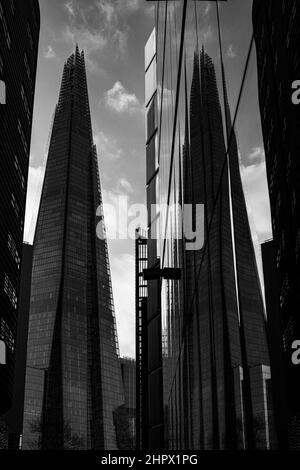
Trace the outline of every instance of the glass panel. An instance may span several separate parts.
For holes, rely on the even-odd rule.
[[[6,87],[4,81],[0,80],[0,103],[1,105],[5,105],[6,103]]]
[[[153,60],[146,73],[146,77],[145,78],[146,82],[145,91],[145,102],[146,106],[147,106],[154,93],[156,90],[156,60]]]
[[[154,28],[151,34],[145,47],[145,71],[146,71],[151,61],[155,55],[156,51],[156,33]]]

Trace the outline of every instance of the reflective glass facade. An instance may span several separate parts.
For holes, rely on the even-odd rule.
[[[20,283],[21,262],[27,183],[35,85],[40,25],[40,17],[39,4],[37,0],[18,1],[12,0],[0,0],[0,193],[1,207],[0,214],[1,218],[0,227],[0,341],[5,343],[6,355],[6,364],[2,364],[0,368],[0,415],[10,409],[13,393],[13,385]],[[26,56],[26,65],[24,61]]]
[[[142,348],[143,362],[147,372],[143,378],[144,382],[140,392],[146,396],[146,400],[142,399],[142,449],[160,449],[164,440],[163,433],[163,381],[162,358],[161,327],[160,282],[159,278],[147,282],[147,299],[142,302],[140,309],[140,314],[142,318]],[[146,182],[148,221],[147,248],[147,267],[151,269],[158,269],[160,264],[159,257],[159,245],[157,241],[159,228],[160,214],[157,208],[159,204],[159,172],[158,149],[158,105],[157,74],[157,45],[156,32],[155,28],[145,46],[145,96],[146,118],[146,155],[147,163]]]
[[[124,402],[114,311],[107,246],[106,239],[99,239],[96,235],[96,210],[102,203],[96,149],[93,142],[84,59],[84,54],[77,49],[65,64],[58,104],[56,108],[34,243],[32,282],[27,356],[23,437],[23,449],[117,449],[114,413]]]
[[[182,272],[180,281],[163,279],[158,284],[152,281],[148,285],[148,332],[149,412],[150,448],[157,441],[163,449],[226,449],[269,448],[277,445],[273,426],[269,358],[265,328],[266,318],[240,172],[239,155],[244,149],[238,147],[235,131],[239,133],[241,116],[247,116],[243,98],[254,86],[247,81],[243,85],[244,93],[239,96],[244,70],[230,82],[233,75],[219,48],[216,2],[174,1],[156,3],[156,53],[157,87],[150,101],[152,86],[152,70],[146,77],[146,94],[147,120],[154,100],[157,108],[156,156],[157,168],[153,162],[153,152],[148,138],[146,157],[152,178],[147,176],[147,200],[149,205],[159,201],[160,240],[148,240],[148,266],[152,267],[157,256],[160,260],[160,268],[179,268]],[[177,208],[170,211],[170,206],[187,204],[204,204],[204,221],[200,219],[200,227],[204,233],[204,244],[194,249],[187,248],[187,241],[180,235],[184,225]],[[237,2],[228,0],[220,9],[220,23],[223,15],[234,17]],[[162,367],[163,403],[159,405],[160,393],[159,375],[153,376]],[[164,436],[160,437],[159,414],[163,408]],[[153,224],[153,214],[148,220],[148,237]],[[193,228],[197,227],[197,215],[193,213]],[[162,351],[156,346],[159,335]],[[235,31],[233,27],[231,41],[235,42]],[[250,1],[246,13],[251,16]],[[213,32],[215,39],[207,41]],[[155,254],[151,259],[151,245]],[[247,58],[247,49],[241,52]],[[255,113],[259,120],[258,105]],[[150,54],[146,52],[146,64]]]

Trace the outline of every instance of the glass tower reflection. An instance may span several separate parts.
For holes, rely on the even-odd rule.
[[[160,235],[157,248],[161,268],[181,268],[182,280],[162,279],[161,284],[161,327],[164,427],[164,437],[160,447],[170,449],[261,449],[275,446],[270,388],[271,383],[264,307],[239,166],[239,151],[235,134],[231,121],[225,82],[222,78],[219,47],[215,37],[208,41],[206,35],[212,29],[219,31],[212,13],[217,4],[209,2],[209,8],[191,0],[176,1],[156,2],[156,62],[157,84],[156,94],[158,118],[158,172],[159,184],[155,194],[160,202]],[[182,228],[182,222],[177,212],[165,208],[176,204],[204,204],[204,247],[193,251],[187,251],[185,241],[179,235]],[[234,2],[228,2],[221,11],[222,16],[230,10],[234,12]],[[148,342],[154,344],[157,337],[148,333]],[[223,83],[224,100],[218,95]],[[146,79],[146,87],[151,80],[151,73]],[[211,23],[206,19],[210,11]],[[153,425],[152,431],[160,438]],[[150,296],[147,303],[151,309]]]
[[[77,50],[69,57],[64,68],[58,104],[56,108],[34,243],[32,282],[27,359],[23,438],[23,449],[117,449],[114,419],[114,411],[124,403],[109,265],[106,239],[99,239],[96,235],[96,210],[102,203],[96,148],[93,143],[85,67],[84,53]]]

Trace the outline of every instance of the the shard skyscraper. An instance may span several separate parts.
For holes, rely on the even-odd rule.
[[[186,286],[188,305],[195,289],[192,314],[189,323],[188,347],[189,353],[191,440],[193,448],[207,449],[268,448],[274,445],[269,357],[265,326],[264,309],[256,262],[239,167],[238,150],[235,133],[232,128],[225,84],[225,114],[229,145],[228,156],[226,160],[226,135],[223,128],[222,114],[214,65],[210,57],[202,50],[199,57],[198,52],[194,54],[193,73],[191,87],[189,120],[190,132],[186,131],[184,154],[184,195],[186,203],[202,203],[205,207],[205,244],[203,250],[186,252],[186,273],[188,282]]]
[[[96,237],[96,210],[102,203],[96,150],[93,141],[84,56],[76,46],[76,50],[65,63],[58,104],[56,108],[34,243],[32,283],[28,343],[23,438],[23,449],[117,449],[115,419],[118,407],[124,403],[118,348],[107,246],[107,241]]]

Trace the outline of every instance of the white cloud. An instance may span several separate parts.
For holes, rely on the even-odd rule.
[[[258,237],[260,243],[266,239],[272,236],[270,209],[269,197],[266,173],[265,161],[256,164],[250,165],[246,167],[242,166],[241,172],[246,198],[248,208],[253,218]]]
[[[107,22],[110,23],[111,23],[114,17],[115,13],[115,8],[111,3],[111,2],[99,0],[96,4],[102,14],[104,14]]]
[[[90,54],[94,51],[101,51],[107,44],[107,40],[101,32],[94,33],[89,30],[85,28],[74,27],[76,26],[70,27],[68,24],[63,31],[63,36],[66,42],[72,43],[73,47],[77,42],[80,46],[80,48],[84,49],[86,55]]]
[[[209,13],[211,8],[211,4],[209,3],[208,2],[205,6],[203,13],[203,16],[207,16]]]
[[[208,43],[207,42],[211,40],[213,36],[213,31],[211,26],[209,24],[208,27],[200,31],[200,42],[204,44],[204,45]]]
[[[48,47],[46,51],[44,53],[44,58],[49,59],[55,58],[56,56],[56,54],[54,50],[51,45],[48,45]]]
[[[127,54],[128,48],[128,33],[127,31],[123,31],[119,29],[115,29],[117,30],[113,33],[112,40],[112,42],[116,45],[118,52],[118,56],[122,56],[123,57]]]
[[[120,188],[128,193],[133,193],[134,191],[134,190],[130,182],[124,178],[120,178],[118,182],[118,184]]]
[[[111,109],[119,113],[123,112],[127,112],[131,113],[140,112],[142,109],[138,99],[135,94],[130,94],[123,86],[120,81],[117,81],[112,88],[105,93],[105,102],[107,106]]]
[[[155,5],[150,5],[145,8],[145,14],[149,16],[154,19],[155,11]]]
[[[68,24],[64,26],[62,33],[62,41],[73,44],[78,43],[80,47],[84,49],[87,57],[87,64],[91,72],[96,72],[98,68],[95,63],[98,59],[97,55],[104,50],[109,53],[112,60],[117,60],[122,59],[128,55],[128,41],[129,27],[124,18],[127,12],[135,10],[137,4],[139,7],[139,2],[125,0],[112,2],[107,0],[98,0],[90,5],[87,1],[86,7],[80,6],[74,2],[68,2],[64,5],[68,12],[69,20]]]
[[[227,49],[226,54],[228,58],[235,58],[237,54],[236,53],[232,44],[230,44]]]
[[[118,0],[117,4],[118,8],[121,12],[125,12],[125,13],[129,14],[138,10],[140,6],[140,0]]]
[[[72,0],[69,1],[64,4],[64,7],[67,11],[70,16],[74,17],[75,15],[74,7],[73,2]]]
[[[173,91],[169,89],[166,87],[164,87],[163,92],[163,102],[162,104],[165,109],[169,107],[172,104],[174,96],[172,95],[174,95]],[[161,87],[162,86],[158,85],[158,91],[159,95],[157,96],[161,96],[162,90],[161,92]]]
[[[249,161],[253,164],[253,163],[257,163],[261,162],[265,160],[265,153],[263,148],[261,147],[253,147],[250,154],[248,156]]]
[[[122,157],[123,153],[122,149],[118,146],[117,141],[111,136],[107,136],[104,132],[100,131],[95,135],[94,140],[97,147],[97,152],[100,159],[112,160],[116,160]]]
[[[135,270],[135,263],[134,256],[128,253],[124,253],[117,256],[111,256],[110,260],[112,279],[112,285],[113,289],[116,314],[116,318],[119,342],[121,354],[127,356],[134,357],[135,353]]]
[[[38,214],[40,198],[41,194],[44,176],[45,168],[41,166],[36,168],[34,167],[29,167],[28,180],[28,184],[26,206],[25,221],[24,236],[24,240],[28,242],[32,242],[33,240],[35,228],[36,223]]]

